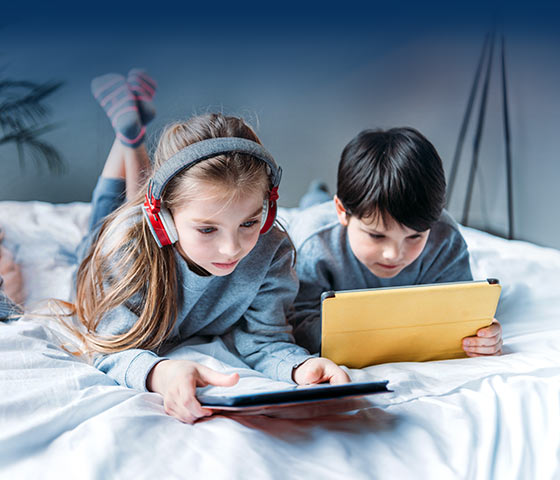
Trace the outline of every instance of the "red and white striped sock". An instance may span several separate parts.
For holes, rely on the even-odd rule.
[[[155,116],[156,111],[152,101],[156,91],[157,86],[157,82],[147,74],[145,70],[136,68],[129,71],[127,78],[128,85],[135,98],[137,104],[142,125],[144,126],[148,124]]]
[[[117,137],[124,145],[132,148],[136,148],[143,142],[145,134],[145,128],[141,122],[138,108],[134,95],[129,88],[123,75],[111,73],[94,78],[91,83],[91,89],[95,98],[105,111],[111,122]]]

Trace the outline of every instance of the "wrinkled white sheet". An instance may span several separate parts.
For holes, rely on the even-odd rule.
[[[463,229],[471,251],[474,278],[499,277],[504,289],[497,316],[504,328],[505,353],[502,357],[463,359],[437,362],[389,364],[349,371],[355,381],[387,379],[395,393],[372,396],[364,408],[348,414],[302,420],[277,419],[260,416],[215,417],[192,426],[182,424],[164,413],[159,395],[137,392],[115,385],[110,378],[59,348],[66,341],[62,330],[46,319],[27,319],[0,325],[0,478],[107,479],[181,478],[336,479],[549,479],[560,478],[560,252],[525,243],[506,241],[472,229]],[[28,307],[46,297],[68,298],[74,260],[73,251],[85,228],[89,207],[85,204],[54,205],[37,202],[1,202],[0,223],[6,231],[6,242],[22,265],[28,293]],[[247,369],[216,339],[210,344],[180,346],[172,355],[196,360],[218,370],[242,372],[239,388],[261,386],[271,388],[283,386]]]

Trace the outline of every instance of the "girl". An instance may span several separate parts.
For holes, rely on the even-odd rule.
[[[152,99],[156,83],[142,71],[132,70],[127,77],[112,74],[97,78],[92,83],[93,93],[112,121],[117,136],[93,195],[90,244],[77,272],[76,315],[87,331],[81,337],[88,349],[95,352],[94,365],[122,385],[163,395],[165,412],[188,424],[213,412],[202,408],[196,398],[196,387],[209,385],[230,386],[237,382],[238,374],[226,375],[187,360],[171,360],[159,355],[193,335],[218,336],[250,366],[273,378],[304,384],[325,382],[344,383],[350,381],[345,372],[329,360],[310,356],[308,352],[295,344],[286,320],[286,313],[297,292],[297,282],[292,266],[294,252],[287,234],[273,226],[280,170],[252,130],[241,119],[215,114],[203,115],[168,127],[161,136],[155,155],[155,170],[149,179],[150,163],[143,142],[146,124],[153,116]]]

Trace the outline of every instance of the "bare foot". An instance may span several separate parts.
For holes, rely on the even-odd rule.
[[[20,267],[14,260],[12,254],[4,246],[0,245],[0,275],[3,280],[2,288],[4,292],[14,303],[19,304],[23,303],[24,297],[23,280]]]

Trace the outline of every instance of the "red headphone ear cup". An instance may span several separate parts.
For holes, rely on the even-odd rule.
[[[177,231],[170,211],[166,207],[161,207],[159,214],[160,219],[164,228],[170,243],[171,244],[175,243],[178,239]]]
[[[264,234],[268,232],[272,227],[274,223],[276,216],[277,210],[277,206],[276,201],[272,200],[267,200],[267,205],[268,205],[266,217],[259,234]]]
[[[144,203],[142,210],[148,226],[155,240],[160,248],[167,245],[171,245],[173,243],[170,239],[166,230],[165,225],[162,221],[158,213],[162,213],[160,212],[154,214],[148,200],[147,199]]]
[[[266,198],[263,202],[263,207],[261,216],[260,229],[264,228],[268,218],[269,206],[269,202],[270,202],[269,198]]]

